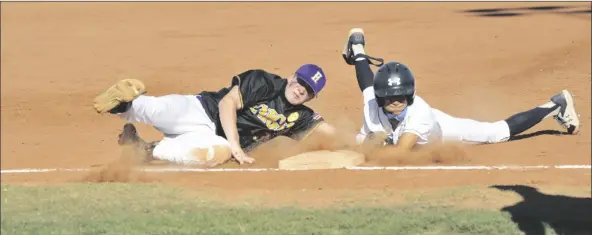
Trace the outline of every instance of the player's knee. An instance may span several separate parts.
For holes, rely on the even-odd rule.
[[[209,167],[216,166],[223,163],[227,161],[231,158],[231,151],[229,147],[224,145],[215,145],[209,148],[197,148],[192,151],[192,155],[193,159],[192,163],[199,164]]]

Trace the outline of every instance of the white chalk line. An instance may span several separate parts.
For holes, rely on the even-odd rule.
[[[360,166],[341,168],[336,169],[375,171],[381,170],[386,171],[397,171],[430,170],[522,170],[545,169],[591,169],[592,165],[566,165],[546,166],[542,165],[534,166],[507,166],[501,165],[503,166],[397,166],[375,167],[368,167]],[[147,172],[251,172],[274,171],[295,171],[318,170],[320,169],[289,169],[267,168],[217,168],[213,169],[191,168],[140,168],[136,170]],[[12,169],[0,170],[1,174],[34,173],[59,172],[84,172],[89,171],[92,169],[80,168],[65,168],[41,169],[30,168],[26,169]]]

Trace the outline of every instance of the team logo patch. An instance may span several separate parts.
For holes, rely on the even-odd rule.
[[[288,122],[294,122],[299,118],[299,114],[298,112],[294,112],[290,114],[287,119]]]
[[[388,86],[393,86],[393,85],[397,86],[401,85],[401,79],[398,77],[392,77],[387,80],[388,84]]]

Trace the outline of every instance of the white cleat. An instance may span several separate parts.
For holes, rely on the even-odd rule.
[[[569,134],[578,134],[580,126],[579,116],[576,111],[574,103],[573,96],[568,90],[562,90],[561,92],[555,95],[551,99],[551,101],[556,104],[560,105],[560,109],[558,114],[552,117],[563,127],[566,128]]]

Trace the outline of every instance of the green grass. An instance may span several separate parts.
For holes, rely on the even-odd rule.
[[[124,235],[141,234],[316,234],[508,234],[518,234],[516,227],[506,215],[492,209],[461,209],[422,204],[401,206],[370,207],[359,205],[336,208],[330,207],[305,209],[292,207],[259,207],[235,203],[231,206],[222,202],[199,196],[201,194],[179,188],[153,184],[72,184],[59,186],[2,186],[1,231],[2,235],[19,234],[120,234]]]

